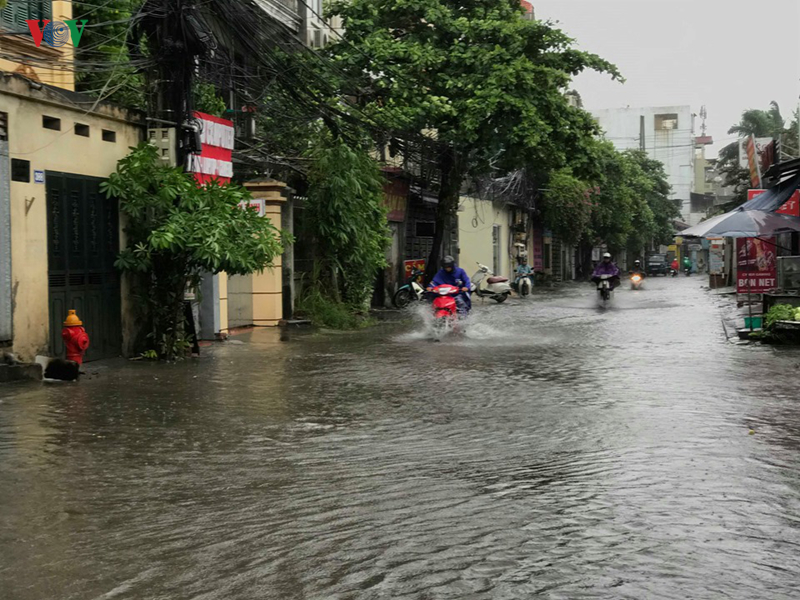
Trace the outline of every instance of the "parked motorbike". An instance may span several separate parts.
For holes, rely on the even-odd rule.
[[[419,301],[423,299],[425,290],[419,282],[420,277],[425,274],[421,270],[414,268],[411,273],[405,284],[396,291],[392,299],[393,304],[396,308],[401,309],[405,308],[413,301]]]
[[[631,281],[631,290],[640,290],[642,286],[643,280],[642,276],[637,273],[633,273],[630,279]]]
[[[472,284],[471,291],[481,297],[486,297],[495,300],[498,304],[503,302],[511,295],[511,287],[508,278],[495,276],[488,266],[477,263],[479,269],[472,278]]]
[[[527,274],[517,277],[517,278],[513,285],[514,288],[521,298],[529,295],[531,293],[533,285],[532,278],[532,274]]]
[[[597,284],[598,300],[599,304],[602,308],[606,308],[611,301],[613,295],[612,280],[611,282],[613,276],[609,275],[600,275]]]
[[[457,309],[456,296],[461,292],[458,287],[445,284],[433,288],[434,299],[432,304],[434,313],[433,328],[434,340],[439,341],[449,333],[453,332],[457,329],[459,317]]]

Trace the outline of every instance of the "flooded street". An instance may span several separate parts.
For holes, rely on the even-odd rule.
[[[706,278],[650,279],[642,292],[621,289],[609,311],[595,309],[592,287],[577,286],[499,305],[478,302],[469,336],[432,344],[412,324],[388,323],[357,333],[295,334],[282,342],[276,330],[262,330],[206,352],[201,359],[171,366],[111,361],[76,385],[13,384],[0,387],[0,594],[4,600],[197,599],[307,599],[742,598],[797,598],[800,567],[800,409],[797,350],[728,344],[721,323],[722,300],[701,289]]]

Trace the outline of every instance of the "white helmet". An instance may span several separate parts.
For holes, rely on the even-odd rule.
[[[610,258],[612,257],[610,253],[609,252],[605,252],[607,253],[604,253],[603,258]]]

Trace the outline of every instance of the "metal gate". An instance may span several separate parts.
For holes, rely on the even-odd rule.
[[[9,342],[12,338],[12,317],[11,304],[12,300],[10,218],[10,181],[8,147],[5,123],[5,113],[0,113],[0,342]]]
[[[69,309],[75,309],[82,320],[91,341],[86,361],[118,356],[121,348],[121,322],[119,274],[113,266],[119,247],[119,225],[117,201],[106,198],[99,188],[101,179],[47,171],[46,178],[48,237],[50,352],[55,356],[64,356],[64,349],[61,334],[63,321]]]

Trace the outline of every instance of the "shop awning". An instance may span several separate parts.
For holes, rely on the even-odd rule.
[[[776,211],[788,200],[800,184],[800,175],[795,175],[786,181],[771,188],[740,206],[739,209],[747,210]]]

